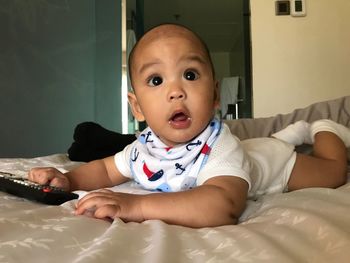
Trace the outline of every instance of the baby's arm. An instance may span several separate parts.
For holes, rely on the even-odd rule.
[[[102,191],[89,194],[78,202],[76,214],[83,214],[86,209],[95,207],[95,217],[100,218],[108,217],[115,218],[120,218],[125,221],[141,222],[150,219],[157,219],[162,220],[168,223],[192,227],[203,227],[224,225],[237,223],[238,218],[244,210],[247,196],[248,184],[241,178],[230,176],[220,176],[209,179],[202,185],[190,190],[173,193],[158,193],[146,195],[136,195],[120,193],[114,193],[110,191]]]
[[[127,181],[128,179],[120,174],[114,163],[114,157],[112,156],[104,159],[93,161],[82,165],[71,171],[64,174],[54,168],[47,167],[41,168],[32,168],[28,174],[28,179],[41,184],[51,184],[49,185],[60,187],[68,191],[81,190],[93,190],[120,184]]]

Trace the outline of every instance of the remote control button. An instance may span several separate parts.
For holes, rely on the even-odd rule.
[[[47,193],[52,191],[53,190],[49,187],[45,187],[41,190],[43,190],[43,192]]]

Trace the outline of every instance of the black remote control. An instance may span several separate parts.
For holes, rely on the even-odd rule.
[[[17,196],[36,201],[42,203],[52,205],[59,205],[65,202],[79,197],[77,194],[65,191],[59,188],[47,185],[41,185],[10,173],[4,172],[0,172],[0,190]]]

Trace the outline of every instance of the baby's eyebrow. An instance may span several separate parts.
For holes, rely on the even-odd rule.
[[[161,63],[161,61],[157,59],[157,60],[152,61],[148,63],[143,64],[139,70],[139,73],[141,73],[146,70],[146,69],[155,65],[157,65]]]
[[[179,61],[190,62],[194,61],[204,65],[208,63],[202,56],[195,54],[189,54],[191,55],[187,55],[179,59]],[[139,71],[140,75],[142,73],[149,68],[155,65],[158,65],[162,63],[162,61],[158,59],[154,59],[156,60],[143,64],[140,68]]]
[[[201,64],[207,64],[207,62],[203,57],[196,54],[192,54],[194,55],[190,55],[183,58],[184,61],[195,61],[200,63]]]

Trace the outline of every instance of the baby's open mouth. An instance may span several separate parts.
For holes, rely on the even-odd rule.
[[[182,112],[177,112],[179,113],[175,113],[171,118],[170,121],[178,122],[179,121],[185,121],[190,117],[186,116],[188,115]]]
[[[174,113],[169,120],[169,123],[173,128],[180,129],[188,128],[189,127],[191,123],[191,119],[189,115],[185,112],[181,111]]]

